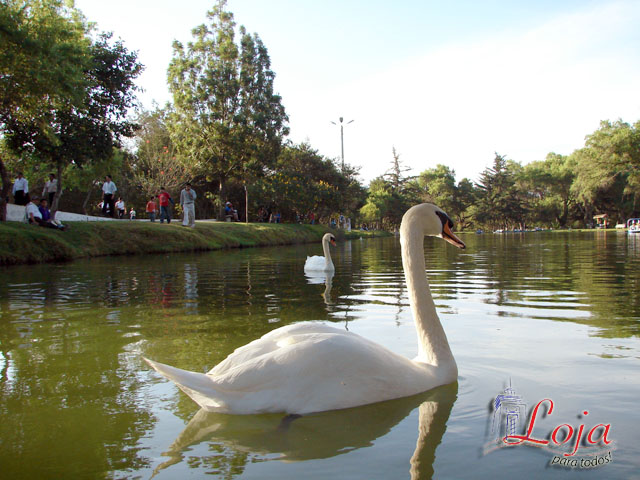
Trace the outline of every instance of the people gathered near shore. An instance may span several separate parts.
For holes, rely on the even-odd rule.
[[[58,202],[57,198],[60,181],[54,173],[50,173],[45,183],[41,177],[36,180],[37,189],[43,184],[39,205],[29,201],[29,198],[38,198],[29,193],[29,183],[22,172],[18,172],[11,191],[16,204],[26,206],[31,203],[28,214],[24,218],[31,223],[53,228],[59,228],[49,212],[53,201]],[[107,174],[102,183],[94,182],[102,191],[102,198],[97,206],[103,217],[136,220],[137,212],[132,204],[129,209],[125,207],[125,196],[121,195],[111,175]],[[150,222],[154,222],[159,218],[161,223],[171,224],[175,202],[168,190],[163,185],[157,193],[153,193],[143,202],[134,192],[133,197],[126,201],[140,206]],[[319,215],[313,211],[293,211],[281,212],[275,203],[269,202],[259,206],[258,210],[251,217],[253,222],[278,223],[289,221],[302,224],[307,223],[312,225],[320,223]],[[194,228],[196,224],[196,201],[201,202],[206,211],[209,194],[205,194],[205,199],[198,198],[191,182],[185,182],[179,194],[180,209],[177,213],[182,214],[182,225]],[[224,199],[221,220],[240,222],[240,214],[230,199]],[[330,227],[351,230],[351,219],[342,214],[325,219]],[[133,186],[125,180],[123,192],[128,193]],[[215,208],[214,204],[208,206]],[[118,197],[114,196],[118,191]]]

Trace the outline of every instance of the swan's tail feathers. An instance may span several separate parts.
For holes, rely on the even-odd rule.
[[[143,357],[144,360],[154,369],[164,377],[172,381],[201,407],[207,410],[223,412],[228,410],[228,408],[224,393],[220,392],[214,381],[209,375],[180,369],[164,364],[153,361]]]

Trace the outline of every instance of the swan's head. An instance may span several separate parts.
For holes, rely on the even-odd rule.
[[[330,233],[326,233],[323,237],[323,240],[322,238],[323,243],[329,243],[334,246],[336,246],[336,239],[334,235]]]
[[[452,232],[453,226],[453,222],[447,214],[437,206],[430,203],[422,203],[411,208],[404,214],[400,231],[405,232],[409,229],[416,229],[426,236],[437,236],[457,247],[463,249],[467,246]]]

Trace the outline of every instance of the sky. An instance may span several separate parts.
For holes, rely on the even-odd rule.
[[[341,139],[339,117],[344,121],[344,162],[360,168],[360,177],[365,183],[391,169],[394,149],[411,176],[442,163],[455,171],[457,179],[477,180],[480,173],[492,164],[496,152],[523,164],[544,159],[549,152],[567,155],[584,146],[585,136],[596,131],[601,120],[640,121],[640,1],[636,0],[451,0],[228,0],[227,9],[233,12],[236,23],[259,35],[267,48],[276,77],[275,86],[289,115],[290,139],[293,143],[307,142],[323,156],[341,161]],[[185,44],[192,40],[191,29],[206,22],[206,13],[214,5],[214,0],[76,0],[76,5],[101,31],[111,31],[131,50],[135,50],[145,69],[137,84],[145,90],[139,97],[146,109],[172,100],[165,81],[174,39]]]

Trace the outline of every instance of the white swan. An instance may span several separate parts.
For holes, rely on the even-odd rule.
[[[322,239],[322,243],[324,256],[315,256],[307,257],[304,267],[305,272],[312,271],[334,271],[335,269],[331,257],[329,244],[336,245],[336,243],[334,235],[330,233],[326,233]]]
[[[404,214],[401,227],[402,256],[409,297],[419,342],[419,355],[412,361],[354,333],[313,322],[301,323],[281,327],[238,349],[206,374],[190,372],[144,359],[157,371],[174,382],[198,404],[209,411],[238,414],[273,412],[300,414],[346,408],[413,395],[457,380],[457,368],[444,331],[437,315],[426,276],[423,244],[425,235],[439,236],[461,249],[466,247],[451,231],[452,222],[441,209],[431,204],[422,204],[413,207]]]

